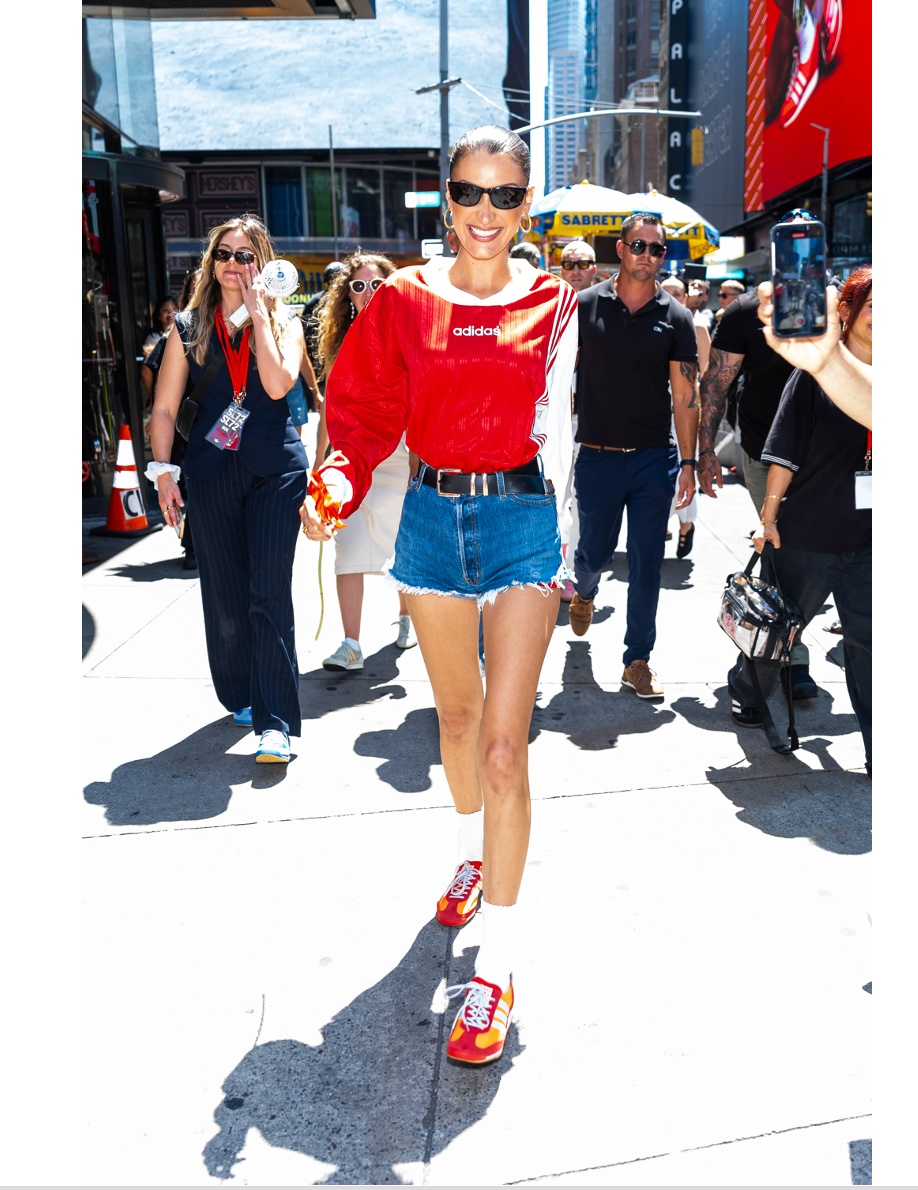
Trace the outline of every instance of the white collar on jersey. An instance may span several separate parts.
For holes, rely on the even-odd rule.
[[[534,269],[528,263],[514,260],[509,261],[510,266],[516,275],[504,289],[487,298],[479,298],[455,287],[449,281],[444,259],[434,256],[422,268],[420,272],[431,291],[453,304],[471,306],[488,306],[507,305],[520,299],[530,292],[539,276],[539,271]]]

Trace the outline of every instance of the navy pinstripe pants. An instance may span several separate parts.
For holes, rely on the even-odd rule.
[[[199,568],[209,663],[217,697],[229,712],[251,706],[255,732],[275,729],[299,737],[301,722],[292,594],[292,566],[300,523],[299,508],[305,496],[307,476],[304,471],[260,478],[243,465],[235,453],[229,453],[225,466],[214,479],[187,478],[190,514],[194,518],[196,555]]]

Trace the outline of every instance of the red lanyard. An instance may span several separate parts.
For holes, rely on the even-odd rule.
[[[217,332],[225,355],[233,389],[233,399],[236,404],[242,404],[246,394],[246,382],[249,360],[249,351],[250,327],[245,328],[238,352],[234,349],[221,312],[218,307],[215,317]]]

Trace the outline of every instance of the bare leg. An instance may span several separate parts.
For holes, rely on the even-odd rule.
[[[483,695],[477,647],[479,614],[474,600],[434,595],[407,595],[406,603],[431,682],[440,725],[440,750],[446,776],[458,813],[474,813],[483,807],[477,759]]]
[[[342,574],[336,576],[336,583],[339,606],[345,636],[355,640],[359,640],[364,582],[364,574]]]
[[[488,678],[478,742],[478,766],[485,810],[483,880],[483,896],[490,904],[500,906],[516,904],[527,854],[530,824],[530,807],[528,773],[528,735],[540,672],[559,610],[560,590],[546,596],[532,588],[514,588],[499,595],[493,606],[485,605],[483,616]]]
[[[399,616],[406,616],[410,614],[408,608],[407,600],[405,594],[399,590]]]

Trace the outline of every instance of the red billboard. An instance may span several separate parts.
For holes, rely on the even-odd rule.
[[[872,155],[871,60],[872,53],[871,0],[749,0],[745,197],[745,210],[760,210],[765,201],[821,173],[824,133],[812,124],[829,127],[829,167]]]

